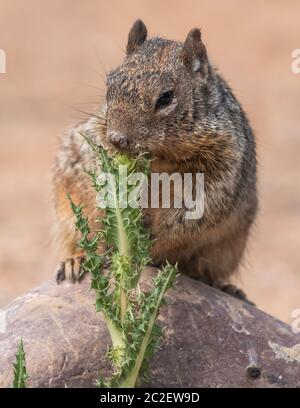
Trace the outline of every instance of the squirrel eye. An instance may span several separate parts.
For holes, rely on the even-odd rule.
[[[173,96],[173,91],[166,91],[161,94],[157,100],[156,103],[155,109],[157,110],[163,108],[167,106],[172,102]]]

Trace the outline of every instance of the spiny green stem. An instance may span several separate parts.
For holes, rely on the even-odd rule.
[[[118,203],[116,191],[114,195],[116,212],[118,227],[117,225],[118,233],[118,250],[120,254],[129,258],[130,260],[130,248],[123,221]],[[121,275],[120,290],[120,317],[121,323],[124,323],[127,307],[128,302],[126,293],[124,290],[124,276]]]
[[[124,348],[125,346],[123,338],[120,331],[114,323],[107,315],[104,311],[104,317],[107,327],[109,331],[113,346],[113,347],[118,348]]]
[[[124,381],[120,383],[119,387],[133,388],[135,386],[140,370],[142,364],[144,359],[147,347],[149,343],[150,338],[158,313],[164,295],[168,287],[170,287],[176,276],[176,271],[174,271],[174,268],[170,266],[163,271],[167,276],[157,298],[154,310],[150,319],[139,351],[137,356],[136,361],[134,366],[127,376]]]

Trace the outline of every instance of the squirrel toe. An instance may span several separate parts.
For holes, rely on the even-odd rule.
[[[248,299],[248,298],[244,291],[240,289],[234,285],[229,283],[224,283],[223,281],[217,280],[219,281],[214,282],[213,287],[214,287],[221,290],[221,291],[230,295],[236,298],[244,301],[251,305],[255,306],[255,303],[254,303]]]
[[[56,280],[57,284],[59,284],[65,280],[67,280],[72,283],[79,282],[81,281],[84,275],[84,271],[82,265],[83,265],[84,257],[82,256],[77,256],[66,259],[63,263],[62,261],[56,273]]]

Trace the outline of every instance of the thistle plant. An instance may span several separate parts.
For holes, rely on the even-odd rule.
[[[21,338],[16,356],[15,362],[13,365],[14,369],[14,373],[13,388],[26,388],[26,381],[28,377],[26,370],[26,362],[24,349],[22,340]]]
[[[150,239],[149,232],[143,225],[141,207],[132,205],[130,197],[136,190],[137,182],[132,182],[132,175],[138,172],[147,176],[149,171],[149,162],[142,154],[135,158],[130,158],[122,154],[115,154],[110,157],[103,148],[93,143],[83,135],[85,140],[95,152],[101,169],[101,174],[110,174],[115,181],[104,185],[102,177],[95,171],[88,171],[96,192],[106,203],[111,202],[105,208],[105,217],[98,219],[99,229],[92,234],[88,219],[84,214],[84,204],[75,204],[69,195],[72,209],[76,217],[76,229],[81,232],[81,238],[78,245],[85,251],[86,256],[83,265],[83,271],[91,274],[91,288],[96,292],[96,310],[103,314],[112,342],[108,350],[107,357],[111,363],[113,372],[110,378],[100,378],[97,382],[98,387],[134,387],[146,373],[149,360],[159,345],[159,341],[163,334],[156,321],[159,310],[164,301],[163,297],[167,289],[174,284],[177,272],[176,268],[168,264],[160,271],[152,281],[151,287],[146,293],[141,289],[140,280],[143,268],[150,260]],[[105,253],[100,254],[98,248],[104,241],[107,247]],[[120,168],[126,169],[126,177],[120,177]],[[128,205],[121,205],[124,198]]]

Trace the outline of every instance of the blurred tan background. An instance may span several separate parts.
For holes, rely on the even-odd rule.
[[[200,26],[210,56],[228,81],[247,112],[256,132],[260,165],[259,170],[260,211],[247,256],[238,281],[258,307],[290,323],[292,311],[300,307],[300,76],[291,72],[291,51],[300,47],[300,1],[274,1],[202,0],[169,1],[147,0],[139,1],[63,0],[29,0],[22,2],[15,0],[0,0],[0,49],[5,50],[7,58],[7,73],[0,76],[0,307],[17,295],[53,276],[58,259],[51,247],[51,232],[52,218],[50,172],[58,136],[66,127],[83,119],[86,115],[79,111],[92,112],[102,98],[105,72],[122,61],[128,31],[134,19],[143,18],[151,35],[161,35],[173,39],[184,40],[189,28]]]

